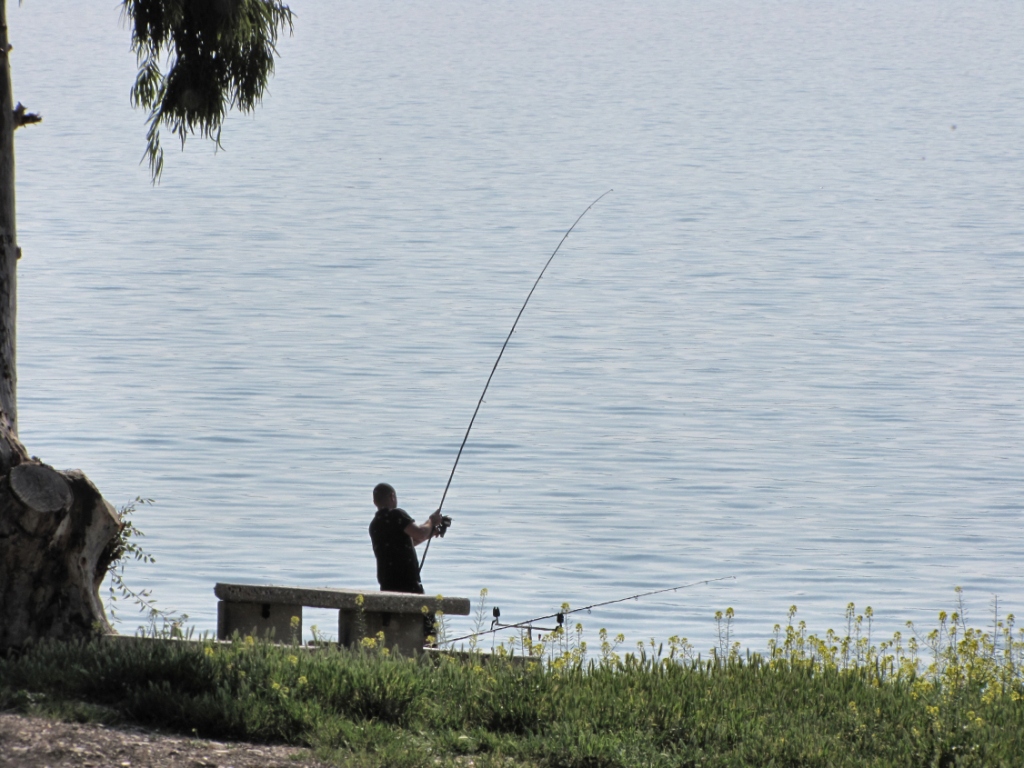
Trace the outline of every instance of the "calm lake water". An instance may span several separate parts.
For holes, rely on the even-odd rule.
[[[445,507],[456,520],[448,538],[432,546],[423,575],[429,592],[473,597],[483,587],[509,620],[703,579],[734,576],[735,580],[595,612],[582,622],[637,638],[686,634],[703,651],[715,640],[714,610],[735,607],[737,640],[760,649],[792,603],[814,631],[840,627],[846,602],[874,606],[877,630],[931,622],[962,584],[976,624],[987,622],[993,594],[1007,610],[1024,611],[1024,150],[1024,6],[1017,1],[801,2],[354,2],[294,0],[297,18],[262,110],[228,121],[222,153],[197,140],[180,153],[170,135],[164,182],[153,188],[141,159],[146,118],[127,104],[135,64],[116,3],[31,1],[9,8],[16,98],[46,119],[17,133],[20,234],[20,422],[28,450],[59,467],[82,467],[115,505],[142,494],[158,502],[135,516],[157,564],[129,568],[128,579],[205,630],[215,629],[215,581],[375,588],[368,533],[373,484],[392,481],[402,506],[419,519],[436,507],[469,418],[500,346],[537,273],[567,227],[600,192],[614,188],[568,239],[524,314],[472,432]],[[305,619],[334,632],[328,612]]]

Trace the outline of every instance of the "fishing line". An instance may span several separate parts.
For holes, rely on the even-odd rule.
[[[444,642],[453,643],[470,638],[514,628],[528,628],[535,622],[551,619],[559,619],[573,613],[591,610],[597,608],[650,596],[728,580],[735,580],[735,575],[699,581],[683,585],[649,591],[621,598],[600,602],[577,608],[534,618],[522,622],[494,627],[450,640]]]
[[[613,190],[609,189],[592,202],[580,215],[573,224],[566,232],[540,272],[524,302],[503,344],[484,387],[466,431],[444,490],[437,512],[442,508],[469,435],[495,372],[514,331],[528,303],[545,272],[562,245],[579,222],[593,206]],[[436,527],[432,526],[419,567],[421,573]]]

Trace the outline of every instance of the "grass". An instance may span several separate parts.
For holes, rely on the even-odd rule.
[[[348,651],[277,646],[241,639],[230,644],[138,641],[39,644],[0,661],[0,708],[74,719],[137,723],[204,737],[290,743],[312,749],[320,758],[342,765],[405,767],[447,765],[529,765],[572,768],[643,766],[1020,766],[1024,752],[1024,684],[1020,663],[1023,644],[1009,617],[986,631],[966,627],[962,611],[941,615],[935,631],[871,643],[869,610],[859,617],[851,609],[846,634],[810,635],[791,613],[766,655],[744,654],[728,638],[729,611],[719,616],[722,641],[710,659],[693,659],[684,640],[620,655],[607,639],[594,660],[563,634],[525,649],[531,660],[515,664],[507,657],[405,659],[371,648]]]

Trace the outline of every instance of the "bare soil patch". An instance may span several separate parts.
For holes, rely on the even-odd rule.
[[[308,751],[287,746],[211,741],[156,733],[136,728],[116,728],[95,724],[77,724],[11,714],[0,714],[0,768],[326,768],[326,764],[314,760]]]

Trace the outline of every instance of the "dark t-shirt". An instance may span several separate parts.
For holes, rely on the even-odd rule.
[[[405,532],[405,528],[415,520],[400,508],[389,510],[378,510],[369,526],[369,530],[377,565],[377,578],[381,591],[390,591],[423,594],[423,589],[419,577],[419,563],[412,540]]]

